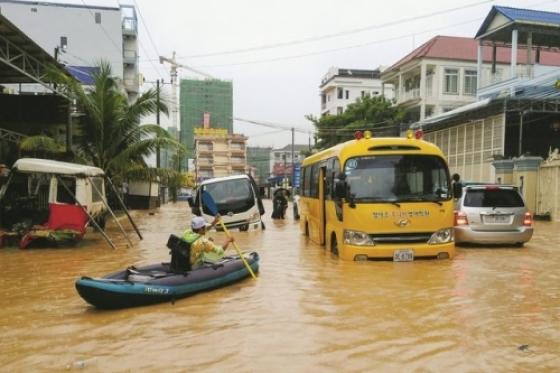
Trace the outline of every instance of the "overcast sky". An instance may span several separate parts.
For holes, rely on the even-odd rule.
[[[394,0],[390,1],[350,0],[122,0],[121,3],[136,4],[141,14],[139,31],[140,47],[140,69],[148,81],[163,78],[169,80],[168,67],[157,62],[158,54],[169,56],[175,50],[181,63],[203,70],[219,78],[233,81],[234,101],[234,116],[285,125],[303,129],[312,129],[312,125],[303,117],[307,114],[318,115],[320,110],[319,86],[321,79],[330,67],[374,69],[381,65],[390,65],[435,35],[445,35],[473,37],[493,4],[500,5],[560,12],[560,0],[510,0],[494,1],[472,0]],[[273,129],[235,121],[234,131],[248,135],[250,145],[281,147],[292,142],[289,131],[271,133]],[[87,5],[117,5],[117,0],[83,0]],[[308,143],[308,135],[296,134],[296,143]],[[196,77],[192,72],[181,70],[180,77]],[[219,53],[256,48],[240,53]],[[257,48],[279,44],[283,46],[272,48]],[[317,38],[334,34],[343,34],[335,37]],[[205,54],[216,54],[212,56],[196,57]],[[426,16],[437,12],[446,12],[435,15]],[[300,41],[314,39],[311,43]],[[348,32],[357,29],[362,32]]]

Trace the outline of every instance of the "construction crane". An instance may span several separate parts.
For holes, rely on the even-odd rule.
[[[208,74],[183,64],[176,62],[176,54],[174,50],[171,58],[160,56],[159,57],[160,64],[168,63],[170,66],[170,70],[171,86],[172,90],[171,95],[171,117],[172,123],[175,128],[178,128],[178,115],[177,86],[177,76],[178,78],[177,69],[182,68],[191,71],[208,79],[218,79]]]

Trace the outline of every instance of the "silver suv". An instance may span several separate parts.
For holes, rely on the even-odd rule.
[[[528,210],[522,197],[515,186],[496,185],[472,185],[464,187],[461,195],[456,204],[455,219],[455,242],[460,243],[465,242],[491,244],[514,244],[521,246],[532,238],[533,230],[533,224],[532,215]]]

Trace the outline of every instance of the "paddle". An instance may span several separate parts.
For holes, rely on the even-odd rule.
[[[206,206],[212,215],[215,216],[219,213],[216,205],[211,195],[208,192],[204,191],[202,193],[202,202],[204,206]],[[256,280],[256,276],[252,269],[247,262],[244,257],[241,251],[238,247],[235,241],[231,242],[241,259],[247,269],[253,278]],[[222,228],[228,237],[231,237],[231,235],[222,221],[221,217],[219,221]]]

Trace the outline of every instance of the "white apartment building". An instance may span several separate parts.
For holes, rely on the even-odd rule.
[[[292,145],[290,144],[280,148],[271,150],[270,157],[270,168],[272,177],[291,177],[292,173]],[[309,150],[309,145],[297,144],[293,144],[294,154],[293,164],[300,164],[305,157],[302,152]]]
[[[510,78],[510,71],[511,49],[503,47],[485,48],[481,53],[481,81],[477,85],[478,51],[478,41],[472,38],[444,36],[436,36],[417,48],[380,74],[384,84],[394,85],[395,102],[407,110],[407,122],[412,123],[423,120],[432,116],[444,113],[473,102],[477,101],[477,86],[484,86],[505,80]],[[543,64],[551,59],[551,52],[542,52]],[[520,51],[517,60],[524,64],[525,53]],[[495,64],[491,63],[495,53]]]
[[[344,112],[349,104],[356,102],[357,99],[368,95],[372,96],[383,95],[388,99],[393,99],[393,91],[392,86],[388,85],[383,86],[380,77],[381,69],[371,70],[350,69],[331,67],[328,72],[323,78],[320,85],[321,105],[321,116],[329,114],[334,115],[340,114]]]
[[[0,0],[0,12],[47,52],[66,65],[69,72],[85,84],[90,83],[92,70],[100,61],[108,61],[111,65],[113,74],[121,80],[130,101],[136,99],[139,89],[137,23],[135,7],[123,4],[119,7],[88,5],[82,3],[68,4],[37,1],[11,0]]]

